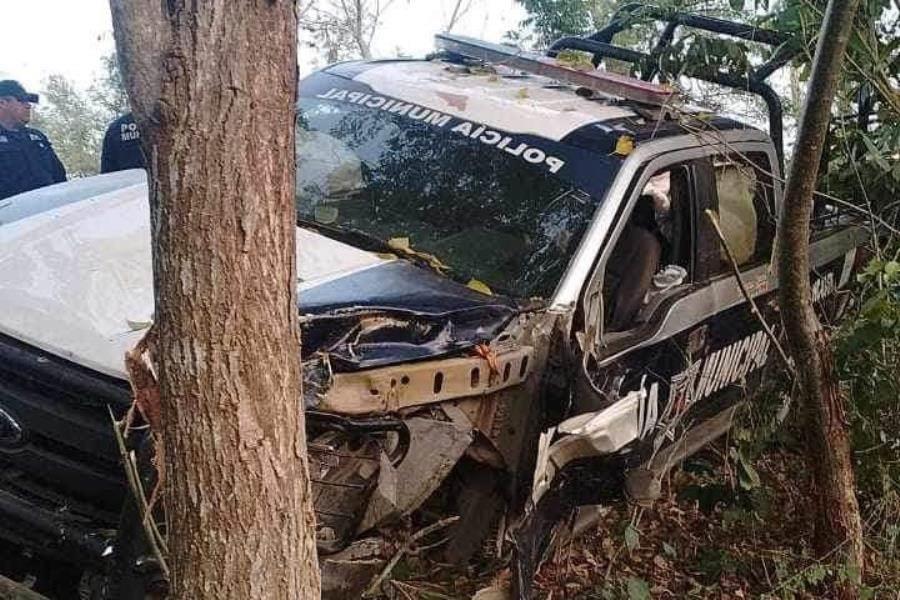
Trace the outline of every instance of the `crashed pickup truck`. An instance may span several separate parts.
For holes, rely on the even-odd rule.
[[[328,67],[301,82],[297,122],[298,289],[303,341],[304,397],[297,400],[305,414],[325,597],[355,598],[390,557],[391,532],[458,514],[440,551],[448,561],[463,562],[480,553],[514,553],[516,594],[528,597],[531,578],[555,524],[578,508],[622,497],[651,502],[668,468],[728,430],[738,406],[751,400],[767,373],[778,366],[773,345],[753,307],[780,334],[772,253],[781,193],[781,139],[727,118],[681,105],[671,87],[568,64],[557,57],[565,48],[588,52],[598,64],[604,57],[629,58],[609,42],[619,22],[610,31],[561,41],[545,57],[457,36],[438,36],[439,52],[427,59],[353,62]],[[120,510],[127,496],[108,410],[120,416],[131,402],[122,358],[153,321],[153,302],[147,185],[143,171],[129,171],[61,184],[8,199],[0,208],[0,531],[6,554],[16,548],[81,569],[83,586],[116,554],[131,588],[145,586],[154,561],[138,543],[142,528],[124,523],[116,544]],[[866,233],[843,214],[824,206],[811,240],[813,299],[822,315],[840,316]],[[684,15],[676,23],[743,37],[751,35],[734,24]],[[753,29],[754,40],[780,44],[780,34]]]

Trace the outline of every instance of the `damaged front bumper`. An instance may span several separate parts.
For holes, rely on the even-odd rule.
[[[317,539],[322,575],[322,593],[324,599],[340,599],[358,596],[384,566],[390,554],[389,544],[376,533],[381,526],[396,522],[420,507],[443,482],[473,441],[473,426],[467,421],[435,418],[443,415],[438,408],[427,416],[416,416],[405,419],[353,419],[312,411],[306,412],[310,430],[317,433],[311,436],[308,447],[314,504],[317,518]]]
[[[317,539],[320,555],[326,556],[342,551],[356,538],[378,527],[407,515],[417,508],[437,489],[472,442],[472,425],[464,422],[424,417],[413,417],[406,419],[351,419],[308,410],[309,427],[312,432],[309,443],[310,473],[317,520]]]

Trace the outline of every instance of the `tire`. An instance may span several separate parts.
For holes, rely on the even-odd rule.
[[[545,389],[540,392],[541,402],[532,402],[527,410],[520,413],[511,410],[508,402],[501,403],[495,416],[490,437],[501,445],[500,452],[509,467],[505,470],[498,470],[473,460],[463,459],[456,467],[453,501],[451,506],[460,518],[450,529],[448,541],[444,549],[444,559],[452,564],[463,564],[476,557],[485,562],[491,562],[497,557],[493,544],[501,517],[506,513],[512,516],[518,515],[525,506],[530,493],[539,437],[543,428]],[[504,432],[519,432],[505,436]]]
[[[463,461],[457,468],[453,506],[454,511],[460,518],[450,529],[447,543],[444,549],[444,559],[452,564],[459,565],[466,563],[483,552],[484,558],[488,558],[487,544],[490,534],[496,532],[496,527],[506,505],[502,491],[503,476],[495,469],[473,461]]]

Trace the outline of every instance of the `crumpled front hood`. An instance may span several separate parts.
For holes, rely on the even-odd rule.
[[[82,365],[113,376],[125,377],[123,356],[141,337],[151,321],[154,307],[147,190],[144,174],[133,174],[116,182],[119,187],[97,184],[105,175],[16,196],[7,211],[18,205],[17,218],[4,221],[0,206],[0,332]],[[461,338],[488,335],[515,310],[509,305],[402,261],[387,259],[298,227],[297,259],[300,312],[305,315],[304,352],[310,352],[337,344],[338,355],[346,355],[349,368],[439,354],[457,346]],[[373,337],[361,330],[362,356],[340,340],[360,324],[359,314],[397,314],[402,319]],[[75,201],[65,204],[58,191],[68,193]],[[483,318],[494,323],[484,330],[476,322]],[[36,214],[20,211],[31,202]],[[451,324],[448,314],[466,315]],[[423,324],[408,327],[413,320]]]
[[[493,338],[517,311],[515,304],[507,298],[484,295],[450,280],[401,260],[395,260],[361,270],[304,291],[299,296],[300,310],[304,314],[303,341],[305,352],[328,348],[334,370],[353,370],[434,357],[456,352]]]

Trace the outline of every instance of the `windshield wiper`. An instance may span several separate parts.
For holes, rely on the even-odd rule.
[[[340,228],[327,225],[297,217],[297,225],[312,229],[329,237],[349,244],[361,249],[374,252],[395,254],[395,252],[384,240],[360,230],[342,227]]]
[[[345,227],[335,227],[304,219],[298,216],[297,225],[312,229],[329,237],[364,250],[396,256],[419,267],[423,267],[444,277],[448,277],[447,273],[423,255],[414,251],[404,251],[375,236],[361,230]],[[451,267],[445,267],[448,271]],[[432,257],[439,262],[436,257]]]

